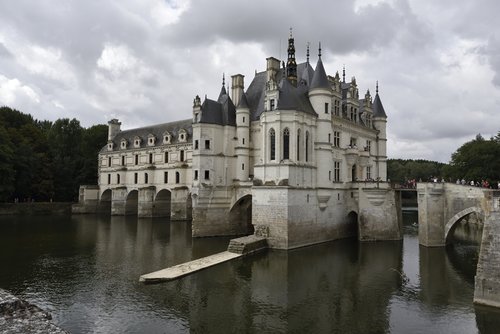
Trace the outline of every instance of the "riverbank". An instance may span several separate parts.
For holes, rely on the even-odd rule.
[[[7,291],[0,289],[0,332],[6,334],[23,333],[28,334],[37,333],[60,334],[68,333],[51,322],[52,317],[48,312],[44,311],[37,306],[26,301],[18,298]]]
[[[71,207],[73,203],[69,202],[28,202],[26,203],[0,203],[0,215],[45,215],[71,215]]]

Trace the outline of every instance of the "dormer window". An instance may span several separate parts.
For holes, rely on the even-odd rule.
[[[135,148],[139,148],[141,144],[141,138],[137,136],[134,139],[134,146]]]
[[[166,144],[170,144],[171,142],[171,135],[167,130],[163,135],[163,143]]]
[[[148,146],[154,146],[156,141],[156,137],[152,134],[149,134],[148,137]]]
[[[180,142],[186,142],[187,140],[187,134],[186,130],[182,129],[180,131],[179,129],[178,140]]]
[[[111,140],[109,143],[108,141],[108,145],[107,147],[108,151],[112,151],[114,147],[114,144]]]
[[[126,139],[122,139],[120,144],[120,148],[122,149],[126,149],[127,148],[127,144],[128,144]]]

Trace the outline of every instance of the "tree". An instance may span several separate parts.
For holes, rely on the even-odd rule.
[[[452,158],[448,168],[446,170],[446,174],[455,179],[462,179],[479,181],[482,180],[500,180],[500,143],[494,138],[486,140],[479,134],[475,139],[465,143],[452,154]]]

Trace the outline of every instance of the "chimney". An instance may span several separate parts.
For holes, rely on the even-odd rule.
[[[236,74],[231,77],[232,79],[232,87],[231,98],[235,106],[238,106],[240,99],[244,89],[244,76],[241,74]]]
[[[120,131],[121,122],[118,121],[118,119],[113,119],[108,122],[108,141],[113,139],[121,130]]]
[[[280,61],[277,59],[273,57],[270,57],[266,59],[267,61],[267,82],[271,81],[276,81],[276,75],[280,69]]]

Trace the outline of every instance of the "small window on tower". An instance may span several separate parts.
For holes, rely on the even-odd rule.
[[[210,149],[210,140],[205,140],[205,149]]]

